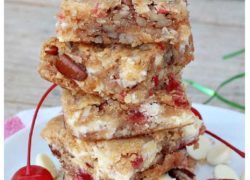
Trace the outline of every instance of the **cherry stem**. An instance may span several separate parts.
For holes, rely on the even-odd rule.
[[[218,140],[230,148],[243,158],[245,158],[245,152],[242,151],[238,149],[231,144],[221,138],[215,134],[211,132],[208,130],[204,131],[211,136]]]
[[[26,175],[30,175],[30,168],[31,162],[30,164],[31,153],[32,139],[34,128],[38,113],[44,101],[48,95],[52,90],[54,90],[57,85],[55,84],[54,84],[48,89],[47,90],[43,95],[37,105],[34,113],[31,126],[29,134],[28,146],[27,163],[26,171]]]

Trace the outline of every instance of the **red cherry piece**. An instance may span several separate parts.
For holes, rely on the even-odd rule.
[[[158,76],[155,76],[151,79],[154,81],[155,86],[156,88],[159,84],[159,80]]]
[[[53,154],[54,155],[60,158],[61,157],[61,153],[57,150],[55,149],[50,145],[49,144],[50,149]],[[65,122],[64,121],[64,123],[65,123]]]
[[[107,17],[108,14],[104,11],[97,11],[99,12],[95,15],[99,18],[103,18]]]
[[[172,75],[169,75],[168,79],[169,79],[167,84],[166,85],[166,91],[171,94],[175,105],[178,107],[186,107],[190,105],[186,97],[185,98],[185,94],[180,82],[174,78],[174,75],[170,74]]]
[[[172,98],[174,102],[177,107],[186,107],[190,105],[186,97],[185,98],[185,94],[182,88],[179,88],[175,90],[169,93],[172,94]]]
[[[204,120],[203,119],[199,111],[193,107],[192,106],[191,110],[200,120]]]
[[[153,96],[154,95],[154,91],[152,90],[153,89],[149,90],[149,96]]]
[[[93,178],[90,174],[86,173],[79,173],[81,174],[77,174],[74,179],[75,180],[93,180]]]
[[[57,60],[55,65],[59,72],[69,79],[73,79],[79,81],[84,81],[87,77],[86,69],[83,65],[75,63],[72,59],[72,58],[65,54],[64,54],[60,56],[60,60]]]
[[[27,176],[26,172],[26,168],[28,168],[25,166],[20,169],[16,172],[12,178],[12,180],[53,180],[53,178],[49,171],[46,169],[42,167],[34,165],[30,166],[30,172]]]
[[[157,45],[163,52],[165,49],[165,45],[162,43],[157,43]]]
[[[132,112],[129,116],[129,121],[131,121],[138,124],[144,124],[146,122],[146,118],[143,113],[142,113],[138,111],[136,111]]]
[[[92,9],[92,13],[95,14],[98,12],[99,7],[99,3],[96,3],[96,7],[95,5],[94,9]]]
[[[179,96],[173,95],[173,99],[176,106],[179,107],[185,107],[189,106],[189,103],[185,97],[183,97],[184,95],[183,96]]]
[[[173,75],[170,75],[169,78],[169,80],[166,86],[166,90],[169,92],[173,91],[174,90],[180,89],[181,88],[180,83],[181,82],[179,82],[175,79]]]
[[[161,7],[158,11],[159,14],[168,14],[170,12],[166,9],[162,8]]]
[[[135,160],[131,161],[131,163],[133,168],[136,169],[140,168],[143,163],[143,161],[144,161],[142,156],[137,156]]]
[[[61,13],[58,13],[57,17],[59,21],[63,21],[65,19],[65,15],[64,14],[60,12]]]
[[[46,47],[45,49],[45,53],[50,55],[54,55],[54,56],[58,55],[58,47],[57,47],[53,45],[53,46]]]
[[[127,96],[127,92],[125,91],[123,91],[119,94],[124,98]]]
[[[99,5],[100,6],[99,2],[98,4],[97,2],[96,5],[94,9],[92,9],[92,14],[97,17],[99,18],[106,17],[108,15],[104,10],[100,9]]]
[[[99,106],[99,111],[101,111],[105,110],[105,107],[107,104],[106,100],[105,102],[102,102]]]

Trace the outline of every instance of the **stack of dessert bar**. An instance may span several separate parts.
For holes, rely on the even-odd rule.
[[[60,160],[64,174],[66,180],[84,179],[119,180],[142,179],[149,179],[156,180],[166,173],[181,179],[193,179],[195,175],[191,173],[195,165],[190,159],[185,150],[186,146],[196,141],[203,132],[204,126],[191,111],[191,107],[181,80],[182,69],[193,59],[193,45],[186,0],[64,0],[58,13],[56,29],[57,37],[52,37],[43,45],[39,70],[42,77],[63,87],[62,98],[63,110],[64,114],[51,120],[42,132],[43,138],[47,141],[52,152]]]

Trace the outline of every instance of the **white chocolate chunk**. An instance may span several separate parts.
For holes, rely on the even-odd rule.
[[[167,174],[166,174],[162,176],[157,180],[176,180],[176,178],[173,178],[171,177]]]
[[[222,165],[217,165],[214,169],[214,177],[218,179],[230,179],[239,180],[239,178],[235,171],[230,167],[226,165],[224,165],[220,164]]]
[[[209,150],[211,146],[211,144],[209,140],[206,136],[205,137],[204,135],[199,137],[199,142],[198,140],[199,147],[197,148],[195,148],[195,145],[187,146],[187,151],[190,156],[194,159],[196,160],[200,160],[205,159]]]
[[[57,170],[52,160],[45,154],[41,154],[43,153],[39,154],[36,157],[36,165],[38,165],[42,167],[47,169],[51,174],[53,177],[53,178],[57,177]]]
[[[194,138],[195,136],[196,138],[199,134],[199,131],[203,123],[200,120],[196,119],[194,123],[190,125],[183,128],[183,132],[185,140],[187,141]]]
[[[215,165],[228,163],[228,162],[230,159],[231,153],[231,149],[229,148],[225,145],[221,143],[218,143],[212,147],[208,152],[207,157],[207,162],[212,165]]]

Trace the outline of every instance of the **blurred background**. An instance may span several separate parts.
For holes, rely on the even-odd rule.
[[[55,35],[55,16],[58,10],[60,0],[45,0],[41,1],[35,0],[5,0],[5,83],[5,120],[22,110],[34,108],[39,99],[43,93],[50,85],[50,83],[40,78],[37,69],[41,44],[49,37]],[[188,65],[183,74],[184,78],[193,82],[197,83],[203,87],[201,90],[208,92],[206,88],[214,90],[224,81],[232,77],[245,71],[244,65],[244,44],[245,35],[244,18],[244,0],[188,0],[189,4],[190,15],[195,47],[195,61]],[[231,82],[219,91],[221,96],[231,101],[244,105],[245,92],[244,77]],[[202,103],[210,97],[191,86],[187,84],[188,95],[193,102]],[[58,87],[49,97],[45,102],[46,107],[56,106],[60,105],[60,91]],[[231,109],[242,112],[244,108],[236,108],[227,104],[215,97],[208,105],[212,105]],[[223,61],[223,56],[230,54],[239,51],[235,57]]]

